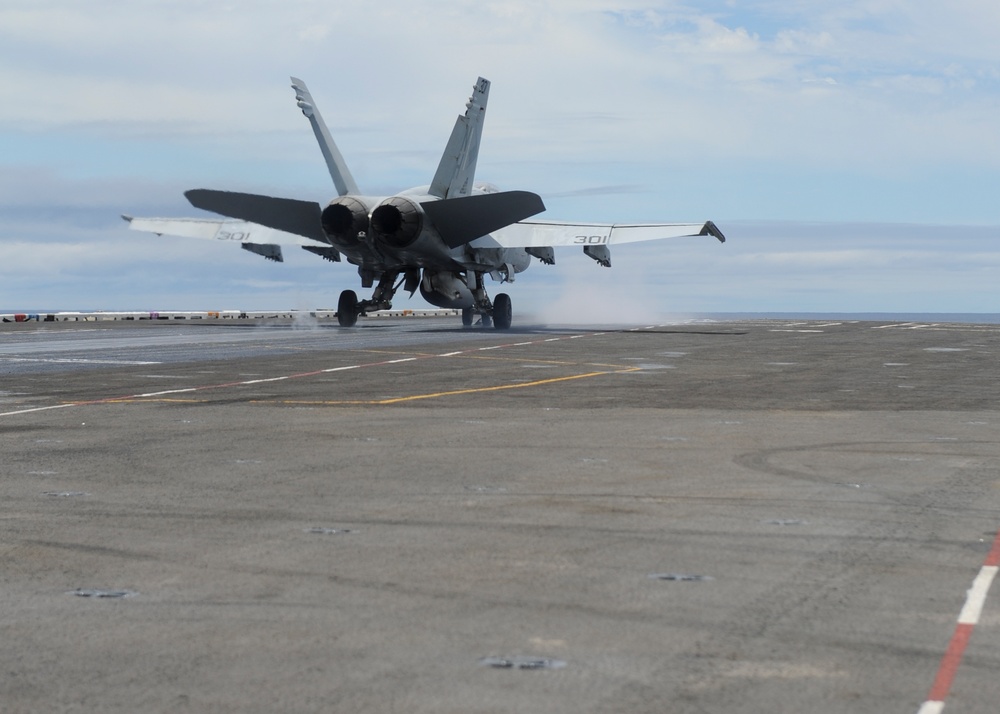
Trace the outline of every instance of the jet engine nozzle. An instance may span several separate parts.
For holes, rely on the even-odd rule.
[[[410,245],[420,237],[423,226],[423,210],[417,203],[405,197],[397,196],[385,200],[371,212],[370,224],[374,238],[393,248],[404,248]]]
[[[324,233],[334,245],[354,246],[367,235],[369,223],[368,208],[364,203],[353,197],[341,197],[333,200],[321,213],[321,222]]]

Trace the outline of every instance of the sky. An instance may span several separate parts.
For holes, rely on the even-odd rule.
[[[1000,312],[1000,203],[995,195],[1000,173],[1000,5],[993,0],[780,0],[661,2],[622,0],[382,0],[374,4],[329,0],[134,0],[1,0],[0,22],[0,310],[309,309],[334,306],[341,289],[360,289],[355,269],[286,246],[284,264],[274,264],[231,245],[131,232],[119,216],[203,216],[182,198],[189,188],[228,189],[327,202],[335,193],[308,123],[295,106],[289,75],[305,79],[357,181],[366,193],[387,194],[429,182],[454,121],[479,75],[493,81],[476,179],[539,193],[548,208],[543,218],[608,222],[715,221],[729,241],[694,238],[613,247],[611,270],[568,248],[557,251],[555,267],[535,264],[510,286],[487,288],[511,293],[515,312],[654,315],[714,312]],[[400,292],[396,307],[424,307]]]

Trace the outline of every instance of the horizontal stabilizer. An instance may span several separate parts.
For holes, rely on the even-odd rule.
[[[509,191],[424,202],[420,204],[447,246],[455,248],[546,210],[542,200],[537,194],[525,191]]]
[[[318,203],[313,202],[251,194],[205,189],[188,190],[185,195],[193,206],[229,217],[251,222],[281,231],[302,236],[324,243],[328,243],[321,227],[321,209]]]

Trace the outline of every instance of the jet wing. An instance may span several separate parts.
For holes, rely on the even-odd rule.
[[[336,262],[339,258],[332,246],[302,236],[246,221],[230,219],[170,218],[146,218],[123,215],[123,219],[127,221],[130,229],[164,235],[177,236],[238,243],[246,250],[278,262],[282,261],[280,245],[297,245]]]
[[[490,234],[501,246],[509,248],[530,248],[609,245],[680,237],[711,236],[725,243],[725,237],[712,221],[702,223],[634,224],[574,223],[536,220],[517,222]]]
[[[282,231],[246,221],[226,219],[174,218],[146,218],[123,215],[122,218],[128,222],[130,229],[163,235],[167,235],[244,243],[269,243],[308,246],[329,246],[327,242],[321,242],[288,232]]]

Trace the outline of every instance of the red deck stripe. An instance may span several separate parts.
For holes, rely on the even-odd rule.
[[[1000,532],[999,530],[990,552],[983,566],[1000,566]]]
[[[935,681],[928,696],[928,701],[944,701],[948,694],[975,626],[971,624],[959,624],[956,628],[939,668]]]
[[[959,623],[956,627],[939,667],[936,677],[927,699],[930,702],[944,702],[949,692],[962,660],[964,653],[975,628],[975,623]],[[993,567],[1000,566],[1000,531],[998,531],[991,549],[984,562],[983,567]]]

